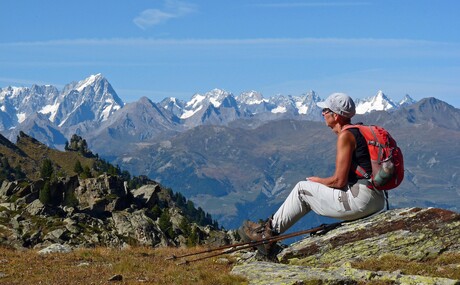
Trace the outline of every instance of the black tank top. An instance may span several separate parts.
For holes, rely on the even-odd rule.
[[[361,166],[368,174],[372,174],[372,169],[370,157],[368,149],[366,140],[356,127],[348,129],[354,136],[356,141],[356,145],[357,145],[355,150],[352,154],[352,166],[350,169],[348,176],[348,184],[354,184],[359,180],[358,176],[355,172],[353,165],[356,164]]]

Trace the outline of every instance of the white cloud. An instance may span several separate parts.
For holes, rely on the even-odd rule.
[[[164,12],[160,10],[156,9],[149,9],[144,11],[141,14],[133,20],[136,25],[143,29],[159,24],[168,20],[175,17],[173,14]]]
[[[146,29],[150,27],[154,26],[167,21],[171,19],[185,16],[196,11],[196,7],[191,4],[179,1],[173,0],[166,0],[163,9],[148,9],[141,12],[133,21],[136,25],[142,29]]]

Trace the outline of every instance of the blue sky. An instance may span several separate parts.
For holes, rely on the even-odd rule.
[[[193,94],[220,88],[237,95],[244,91],[255,90],[268,97],[278,94],[301,95],[313,89],[323,98],[333,92],[345,92],[354,98],[363,98],[375,95],[380,90],[396,101],[408,94],[417,100],[427,97],[436,97],[460,108],[460,0],[419,0],[357,1],[247,0],[224,1],[220,0],[197,1],[153,0],[118,1],[96,0],[62,1],[40,0],[0,0],[0,87],[39,84],[52,84],[61,89],[67,83],[81,80],[92,74],[102,73],[125,102],[132,102],[144,95],[156,103],[167,97],[176,97],[188,101]]]

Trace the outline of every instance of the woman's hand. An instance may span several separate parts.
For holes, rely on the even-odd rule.
[[[313,176],[311,177],[307,177],[306,180],[314,182],[318,182],[318,184],[321,178],[319,177]]]

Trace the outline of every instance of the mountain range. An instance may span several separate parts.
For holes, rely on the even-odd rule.
[[[313,90],[299,96],[281,95],[265,98],[256,91],[244,92],[237,96],[220,89],[214,89],[204,94],[194,94],[188,102],[170,97],[156,103],[145,97],[127,104],[120,99],[108,81],[100,73],[80,81],[68,84],[60,91],[53,86],[9,87],[0,89],[0,132],[12,142],[21,130],[51,147],[63,148],[67,138],[77,134],[85,138],[94,152],[136,175],[145,175],[183,194],[217,218],[220,224],[229,227],[237,226],[244,218],[266,217],[278,206],[296,182],[310,175],[329,175],[333,169],[334,147],[334,135],[325,128],[317,102],[322,100]],[[399,190],[391,192],[393,206],[428,206],[435,205],[456,211],[460,202],[458,153],[457,149],[460,138],[460,110],[434,98],[428,98],[415,102],[408,94],[401,102],[395,103],[380,90],[376,95],[363,99],[355,99],[358,114],[353,120],[383,125],[388,128],[403,150],[406,162],[406,178]]]
[[[265,99],[262,94],[255,91],[244,92],[237,96],[220,89],[214,89],[204,94],[194,94],[188,102],[170,97],[156,103],[144,97],[135,102],[127,104],[121,100],[107,79],[101,74],[97,74],[80,81],[67,84],[61,91],[50,85],[33,85],[29,87],[6,87],[0,89],[0,131],[10,139],[14,139],[20,130],[30,134],[52,147],[62,148],[66,138],[74,133],[84,136],[97,136],[109,129],[111,136],[129,137],[135,141],[142,141],[153,138],[163,132],[177,133],[201,125],[226,125],[240,119],[255,119],[262,122],[283,118],[294,118],[304,120],[321,121],[321,111],[316,105],[321,99],[313,90],[299,96],[287,95],[278,95]],[[357,99],[357,113],[362,114],[377,110],[396,110],[403,106],[416,103],[408,94],[400,103],[395,103],[380,90],[376,95],[365,99]]]

